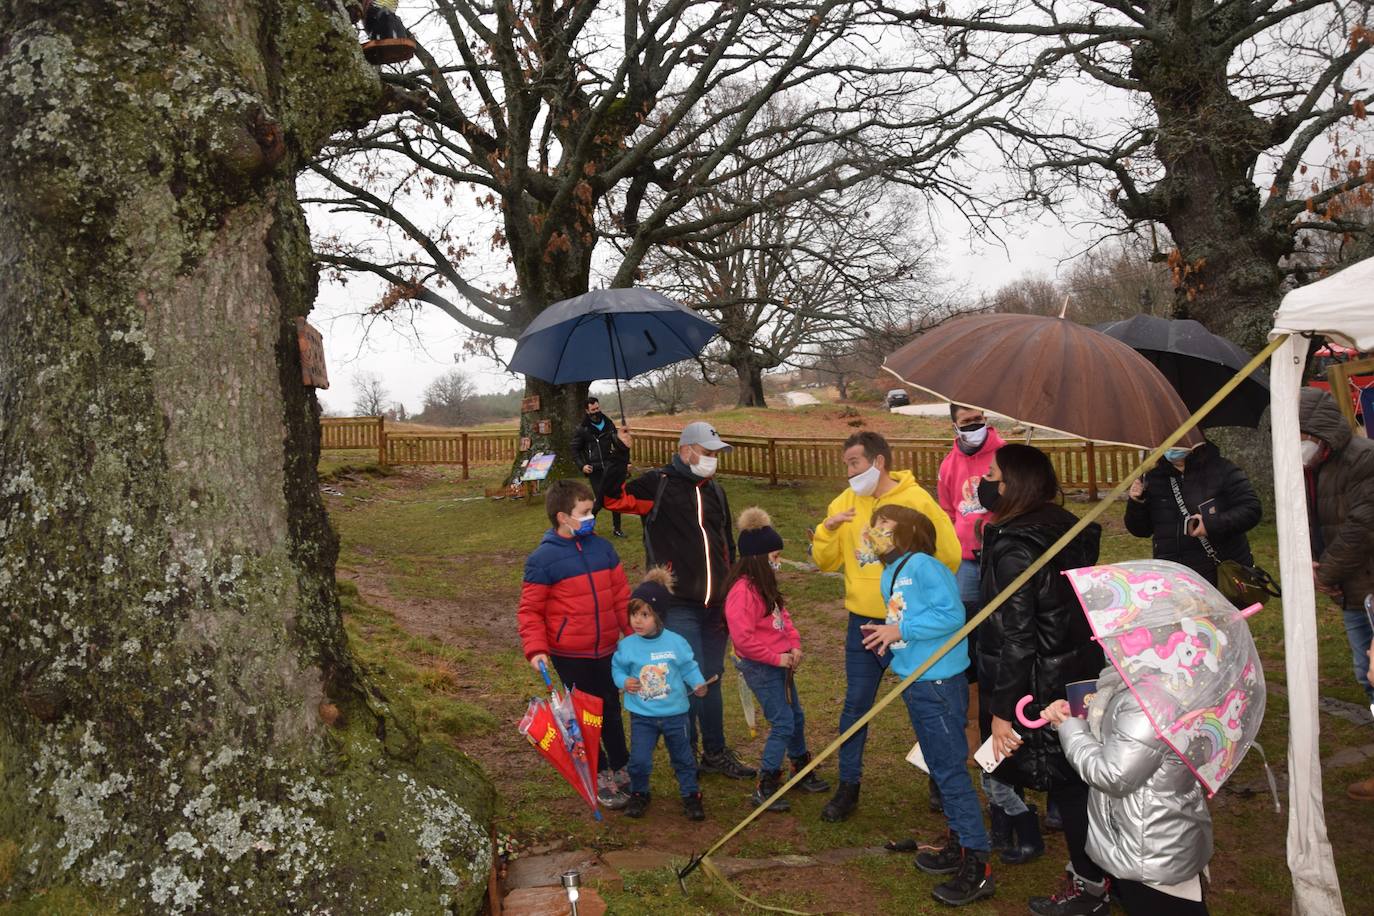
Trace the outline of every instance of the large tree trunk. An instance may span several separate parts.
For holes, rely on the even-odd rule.
[[[738,383],[737,407],[766,407],[762,378],[762,369],[757,363],[747,360],[739,360],[731,363],[732,367],[736,371]]]
[[[1208,48],[1205,35],[1181,28],[1170,45],[1139,44],[1132,73],[1148,86],[1159,122],[1154,147],[1165,174],[1151,194],[1143,212],[1122,197],[1120,206],[1129,216],[1156,219],[1167,227],[1178,249],[1169,259],[1176,286],[1175,317],[1189,317],[1253,350],[1262,347],[1280,291],[1279,259],[1292,251],[1292,237],[1285,227],[1274,227],[1262,210],[1263,199],[1252,178],[1255,161],[1271,143],[1267,128],[1228,88],[1227,58]]]
[[[521,224],[517,214],[508,205],[506,219],[515,270],[526,302],[527,323],[553,303],[588,292],[592,249],[590,240],[565,241],[562,245],[541,247],[534,230],[518,231]],[[519,435],[529,446],[518,451],[511,472],[513,480],[521,473],[523,462],[537,452],[553,452],[557,457],[548,479],[568,477],[581,478],[581,469],[572,461],[571,439],[585,412],[585,400],[590,386],[588,382],[554,384],[532,376],[526,376],[525,398],[538,397],[538,408],[522,412]],[[606,377],[613,375],[609,353],[606,358]]]
[[[0,899],[66,900],[73,912],[116,907],[129,912],[360,913],[472,911],[479,905],[490,857],[491,787],[466,757],[419,741],[409,717],[361,678],[348,653],[332,576],[337,546],[317,492],[318,403],[303,385],[293,322],[309,310],[316,289],[307,232],[293,189],[294,170],[340,125],[365,121],[381,90],[340,7],[300,0],[194,5],[133,0],[116,8],[58,2],[0,7],[4,173],[0,181],[0,230],[7,259],[0,286]]]

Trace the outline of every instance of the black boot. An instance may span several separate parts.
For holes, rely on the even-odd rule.
[[[937,875],[953,874],[958,870],[963,857],[963,850],[955,834],[951,831],[946,833],[943,846],[938,849],[928,849],[917,854],[914,861],[915,867],[928,874]]]
[[[1013,847],[1012,828],[1012,823],[1011,819],[1004,809],[997,805],[989,803],[989,834],[992,852],[1002,852]]]
[[[814,771],[808,773],[795,787],[809,793],[817,793],[829,791],[831,787],[828,782],[818,777]],[[808,753],[799,757],[791,758],[792,771],[794,775],[812,761],[812,755]]]
[[[705,819],[705,815],[702,797],[702,793],[699,791],[691,795],[682,797],[682,801],[684,814],[689,820],[696,821],[701,821]]]
[[[1038,812],[1034,806],[1027,806],[1027,811],[1010,818],[1010,826],[1015,839],[1001,854],[1001,861],[1008,865],[1019,865],[1028,863],[1044,855],[1045,847],[1040,827]]]
[[[751,799],[752,806],[758,807],[764,804],[777,790],[782,785],[781,771],[777,770],[761,771],[759,781]],[[790,802],[784,797],[778,799],[768,806],[767,810],[780,813],[790,810]]]
[[[1046,833],[1059,832],[1063,831],[1063,822],[1056,802],[1047,798],[1047,808],[1044,820],[1044,829]]]
[[[859,795],[860,783],[852,783],[840,782],[837,787],[832,797],[822,809],[821,816],[822,820],[829,822],[838,822],[846,820],[856,808]]]
[[[939,902],[952,906],[963,906],[994,894],[995,886],[986,852],[963,849],[959,865],[952,878],[932,889],[932,896]]]

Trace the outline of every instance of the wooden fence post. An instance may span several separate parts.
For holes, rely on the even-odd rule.
[[[469,479],[469,450],[468,433],[464,431],[461,435],[461,449],[462,479],[465,480]]]
[[[379,465],[385,467],[387,463],[387,457],[385,421],[385,416],[377,416],[377,423],[378,451],[378,461]]]
[[[775,439],[771,438],[768,441],[769,452],[768,453],[768,461],[770,484],[776,486],[778,483],[777,460],[777,448]]]
[[[1095,501],[1098,499],[1097,476],[1097,471],[1094,450],[1094,444],[1091,440],[1087,440],[1086,445],[1087,477],[1089,501]]]

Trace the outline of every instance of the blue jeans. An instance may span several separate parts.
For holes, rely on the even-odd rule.
[[[632,792],[648,793],[655,749],[661,734],[676,775],[681,795],[685,797],[698,793],[697,767],[688,735],[688,715],[684,713],[671,716],[659,717],[644,716],[633,712],[630,714],[631,726],[630,757],[628,767]]]
[[[940,790],[945,815],[950,827],[963,847],[981,852],[990,852],[990,841],[983,823],[981,807],[968,770],[968,745],[965,731],[968,703],[968,684],[963,674],[948,678],[916,681],[902,692],[911,722],[932,778]]]
[[[711,608],[691,603],[670,605],[665,614],[664,626],[687,640],[704,678],[708,681],[714,676],[723,674],[728,636],[728,631],[721,605]],[[720,681],[709,684],[705,697],[690,696],[689,726],[690,746],[695,749],[698,743],[698,729],[701,734],[700,743],[704,754],[716,754],[725,748],[723,702]]]
[[[978,561],[963,559],[956,572],[956,580],[960,595],[960,600],[964,607],[966,620],[970,620],[980,612],[984,604],[981,594],[980,567]],[[977,683],[977,629],[967,636],[967,646],[972,663],[966,673],[972,685]]]
[[[986,773],[981,773],[981,785],[991,804],[1000,808],[1008,815],[1014,817],[1027,811],[1028,807],[1023,798],[1017,794],[1015,787]]]
[[[804,715],[794,683],[790,692],[787,686],[788,669],[745,659],[737,659],[736,664],[744,680],[760,703],[764,715],[771,727],[763,748],[761,770],[767,772],[782,770],[784,752],[794,759],[807,755],[807,749],[804,732]]]
[[[841,734],[872,708],[882,678],[892,658],[890,650],[880,657],[863,647],[861,625],[882,622],[850,612],[845,641],[845,660],[846,690],[839,725]],[[863,750],[867,734],[867,725],[842,744],[839,754],[839,777],[842,782],[857,783],[861,781]]]
[[[1374,632],[1368,617],[1362,608],[1345,608],[1343,612],[1344,624],[1348,640],[1352,651],[1355,680],[1364,690],[1371,702],[1374,702],[1374,690],[1368,681],[1367,674],[1370,664],[1368,652]]]

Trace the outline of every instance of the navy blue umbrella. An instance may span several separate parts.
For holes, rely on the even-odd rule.
[[[1250,359],[1250,355],[1228,340],[1212,333],[1195,320],[1165,319],[1142,314],[1129,319],[1096,325],[1096,329],[1127,344],[1155,364],[1174,387],[1190,411],[1194,411],[1204,403]],[[1266,375],[1261,371],[1253,374],[1215,408],[1201,424],[1206,427],[1229,426],[1256,427],[1270,400]]]
[[[556,384],[611,379],[626,379],[698,355],[717,332],[716,327],[688,308],[655,291],[633,288],[595,290],[554,304],[541,313],[521,334],[509,366],[512,370]]]

